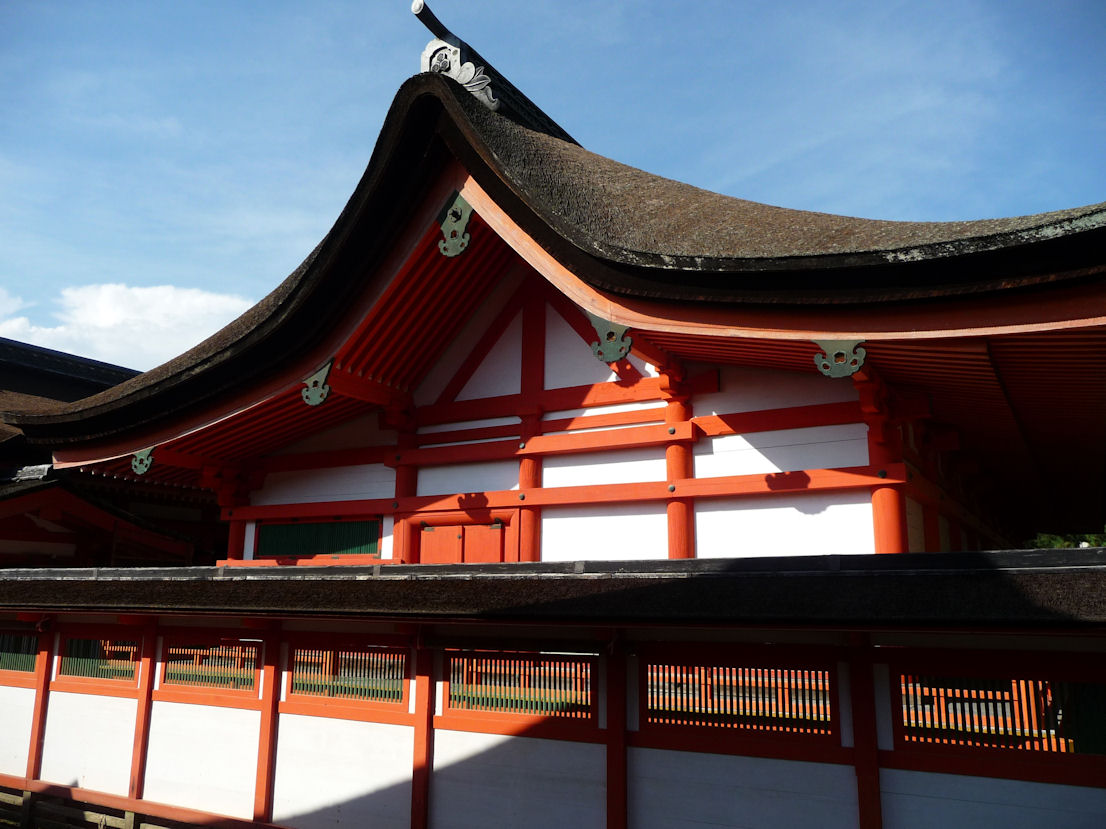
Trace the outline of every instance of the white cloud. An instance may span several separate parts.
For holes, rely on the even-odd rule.
[[[0,288],[0,332],[1,336],[132,368],[145,370],[175,357],[217,331],[254,304],[244,297],[170,285],[143,287],[109,283],[64,288],[56,301],[59,308],[54,314],[57,325],[39,325],[26,316],[13,316],[25,304]]]
[[[13,315],[24,308],[29,304],[20,297],[12,295],[4,288],[0,286],[0,321],[1,321]]]

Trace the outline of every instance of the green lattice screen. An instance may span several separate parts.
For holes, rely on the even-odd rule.
[[[27,672],[33,672],[35,668],[38,636],[31,634],[0,632],[0,670],[5,670]]]
[[[58,672],[60,676],[66,676],[104,679],[133,680],[136,676],[136,665],[140,643],[136,640],[88,639],[68,638],[65,642]]]
[[[283,524],[261,524],[258,529],[257,555],[270,557],[328,555],[360,555],[377,556],[381,522],[377,520],[318,523],[306,522]]]

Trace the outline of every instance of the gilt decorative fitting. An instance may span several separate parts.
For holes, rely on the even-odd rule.
[[[134,453],[131,460],[131,469],[137,475],[143,475],[150,469],[153,463],[153,455],[152,457],[153,447]]]
[[[447,204],[439,216],[439,222],[444,238],[438,242],[440,252],[447,257],[455,257],[466,249],[470,240],[470,235],[465,230],[472,213],[472,208],[458,191]]]
[[[815,341],[815,344],[821,348],[822,352],[814,356],[814,362],[821,373],[828,377],[835,378],[849,377],[854,374],[863,366],[867,350],[859,346],[862,341],[856,340],[846,340],[844,341]]]
[[[313,407],[322,404],[326,399],[330,391],[330,387],[326,381],[334,360],[331,360],[316,372],[302,381],[306,387],[300,390],[302,398],[307,405]]]
[[[601,362],[608,363],[617,362],[629,354],[632,344],[632,339],[626,335],[630,327],[610,322],[587,311],[586,313],[599,338],[598,342],[593,342],[591,346],[594,354]]]

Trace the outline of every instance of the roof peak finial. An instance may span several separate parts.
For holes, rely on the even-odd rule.
[[[493,112],[499,109],[500,103],[493,93],[491,86],[492,79],[485,73],[485,67],[474,63],[469,57],[478,57],[471,48],[448,30],[422,0],[413,0],[412,11],[418,18],[436,37],[427,44],[421,55],[421,71],[442,74],[455,80]]]

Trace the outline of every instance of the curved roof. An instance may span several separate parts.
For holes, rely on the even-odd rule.
[[[345,209],[323,241],[281,285],[239,319],[180,357],[97,395],[47,411],[9,415],[6,419],[47,441],[91,440],[164,418],[176,407],[198,403],[285,369],[290,359],[323,340],[363,286],[360,275],[373,272],[441,172],[457,160],[513,221],[568,270],[600,293],[672,304],[673,309],[697,304],[722,314],[747,307],[811,308],[922,305],[939,311],[941,298],[1038,290],[1047,283],[1098,286],[1106,273],[1106,204],[1032,216],[969,222],[928,223],[879,221],[784,209],[720,195],[625,166],[535,127],[542,119],[489,111],[452,80],[430,73],[411,78],[398,90],[367,169]],[[81,422],[79,438],[65,425]]]

